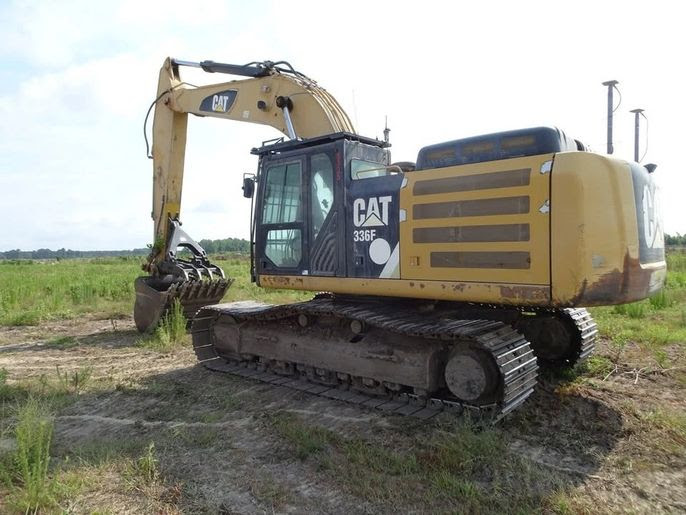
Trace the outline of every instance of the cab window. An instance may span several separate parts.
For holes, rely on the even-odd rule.
[[[401,171],[398,169],[389,167],[383,164],[357,159],[351,159],[351,178],[355,180],[387,176],[396,174]]]
[[[334,195],[333,186],[334,180],[332,163],[330,157],[324,153],[320,153],[312,156],[310,161],[311,177],[311,213],[313,237],[315,239],[320,231],[333,204],[334,200]]]

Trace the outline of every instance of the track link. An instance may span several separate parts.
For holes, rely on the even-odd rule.
[[[288,305],[273,306],[244,302],[204,307],[196,315],[192,324],[193,345],[198,360],[208,369],[250,378],[267,383],[284,386],[328,398],[336,399],[395,414],[429,418],[443,411],[458,413],[468,411],[495,421],[509,413],[524,402],[532,392],[537,380],[537,360],[527,340],[509,325],[498,321],[443,318],[441,312],[427,313],[399,308],[397,304],[342,301],[325,294],[310,301]],[[311,374],[311,366],[295,362],[289,364],[287,375],[282,369],[272,370],[268,364],[254,357],[247,359],[227,359],[216,346],[215,329],[221,326],[260,322],[294,321],[303,316],[308,317],[329,316],[348,321],[357,321],[361,327],[373,327],[392,333],[432,341],[441,341],[448,345],[455,341],[488,353],[496,364],[501,381],[498,398],[486,404],[472,404],[456,399],[446,388],[429,396],[404,385],[368,392],[359,387],[361,378],[350,378],[357,381],[337,381],[324,384]],[[327,370],[331,377],[340,377],[340,371]]]

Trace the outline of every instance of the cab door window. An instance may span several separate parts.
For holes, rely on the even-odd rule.
[[[265,247],[265,254],[277,267],[288,268],[297,268],[302,260],[302,223],[303,218],[302,177],[300,161],[276,165],[268,168],[265,183],[265,192],[263,204],[262,224],[275,226],[267,228]]]
[[[311,210],[312,230],[313,242],[317,237],[332,207],[334,200],[334,181],[333,168],[330,157],[324,153],[319,153],[312,156],[310,161],[311,177]]]

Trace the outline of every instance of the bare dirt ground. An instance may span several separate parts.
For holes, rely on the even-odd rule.
[[[467,435],[458,421],[444,417],[428,421],[390,416],[292,390],[210,372],[197,365],[190,347],[165,354],[141,348],[131,320],[110,321],[91,318],[50,323],[31,328],[0,328],[0,369],[7,369],[11,381],[20,383],[45,376],[91,368],[90,382],[56,413],[52,465],[81,479],[78,486],[61,505],[67,512],[159,513],[385,513],[541,511],[546,512],[686,512],[686,436],[683,432],[686,385],[681,367],[661,371],[629,346],[610,375],[572,374],[565,378],[546,373],[533,396],[517,413],[477,437],[501,454],[475,468],[459,462],[444,466],[451,475],[443,475],[442,460],[453,447],[426,447],[426,443]],[[147,450],[153,441],[159,477],[142,485],[131,480],[126,466]],[[683,365],[682,348],[668,348],[677,364]],[[478,453],[464,456],[465,461],[480,459]],[[599,354],[612,354],[601,342]]]

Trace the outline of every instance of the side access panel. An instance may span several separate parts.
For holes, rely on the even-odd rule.
[[[428,281],[455,281],[471,283],[492,283],[511,285],[512,291],[504,295],[502,286],[490,296],[489,302],[511,302],[512,298],[535,300],[539,303],[550,300],[550,178],[554,154],[540,155],[407,173],[406,182],[400,193],[400,259],[401,279]]]

